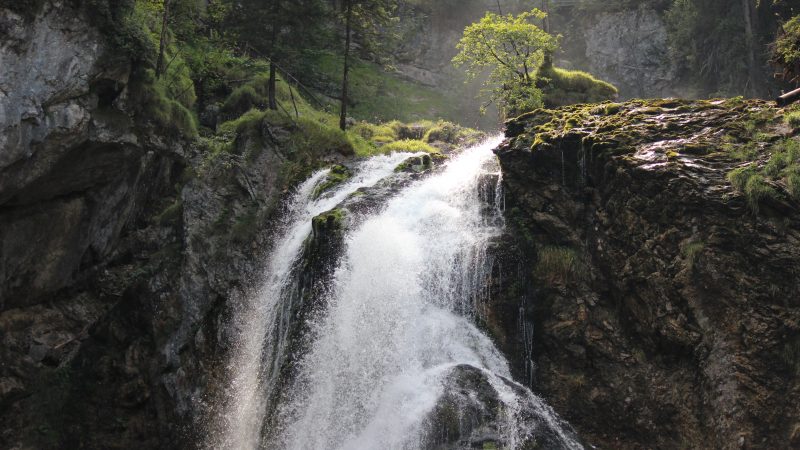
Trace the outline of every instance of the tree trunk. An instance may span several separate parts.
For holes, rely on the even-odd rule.
[[[349,74],[349,61],[351,41],[352,0],[345,0],[345,42],[343,72],[342,89],[340,115],[340,129],[344,131],[347,126],[346,120],[347,116],[348,90]]]
[[[746,92],[750,95],[754,97],[757,91],[758,69],[756,66],[756,50],[754,26],[752,6],[750,0],[741,0],[744,18],[745,34],[747,49],[748,81]]]
[[[164,67],[164,57],[166,44],[166,40],[168,28],[170,0],[164,0],[164,8],[162,18],[162,27],[160,35],[159,50],[157,61],[155,74],[157,79],[161,77]]]
[[[270,61],[269,73],[268,90],[268,108],[272,110],[277,110],[276,88],[277,80],[277,69],[275,63],[272,61]]]
[[[268,88],[268,107],[272,110],[277,110],[276,87],[277,69],[275,61],[277,57],[276,55],[278,30],[279,20],[278,20],[280,4],[280,0],[273,0],[271,35],[270,48],[270,64]]]
[[[543,21],[544,29],[545,32],[550,33],[550,19],[549,14],[550,16],[549,7],[549,0],[542,0],[542,10],[546,15]]]

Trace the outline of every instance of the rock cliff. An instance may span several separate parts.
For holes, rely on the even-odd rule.
[[[33,4],[28,11],[0,6],[0,59],[4,74],[0,79],[0,368],[0,448],[145,448],[190,447],[201,440],[196,426],[208,411],[205,401],[216,394],[221,357],[231,337],[222,325],[242,294],[258,280],[254,267],[268,243],[268,224],[288,183],[283,164],[288,160],[280,149],[289,133],[266,126],[237,138],[231,151],[210,156],[196,140],[185,139],[171,129],[159,128],[142,112],[134,85],[142,82],[133,63],[110,54],[109,39],[94,25],[85,3],[53,1]]]
[[[781,111],[759,102],[717,101],[692,102],[664,100],[570,107],[554,111],[538,110],[507,123],[507,142],[497,151],[503,169],[509,232],[501,244],[504,266],[499,273],[489,326],[515,360],[518,377],[524,377],[568,420],[588,443],[604,448],[786,448],[800,445],[800,410],[795,400],[800,393],[800,276],[800,207],[783,180],[769,181],[772,195],[758,198],[756,207],[727,180],[729,172],[748,163],[763,168],[779,143],[798,138],[780,121]],[[750,142],[754,129],[765,143],[745,161],[731,149]]]

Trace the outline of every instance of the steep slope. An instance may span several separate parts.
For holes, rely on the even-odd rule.
[[[488,321],[506,350],[515,355],[517,375],[525,377],[590,443],[605,448],[785,448],[800,444],[800,301],[800,209],[783,175],[757,180],[741,194],[728,180],[728,174],[741,166],[762,170],[798,138],[780,119],[782,112],[760,102],[724,101],[691,102],[666,100],[570,107],[554,111],[538,110],[507,123],[508,140],[497,151],[503,169],[509,232],[503,243],[505,267],[498,275],[493,313]]]

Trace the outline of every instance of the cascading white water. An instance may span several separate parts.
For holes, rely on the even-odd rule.
[[[241,310],[235,312],[234,323],[238,337],[234,354],[229,365],[231,379],[216,434],[210,437],[208,446],[213,448],[242,449],[254,449],[259,447],[261,426],[267,411],[272,388],[276,379],[285,350],[289,318],[285,314],[290,310],[285,303],[291,301],[290,291],[292,272],[300,257],[304,241],[312,231],[312,218],[334,207],[349,195],[361,188],[371,186],[391,174],[400,163],[413,154],[407,153],[397,153],[392,155],[373,157],[356,168],[354,177],[318,199],[311,198],[316,186],[327,177],[329,170],[318,171],[299,187],[287,204],[273,241],[277,244],[271,251],[266,266],[265,280],[261,288]]]
[[[290,385],[290,394],[280,408],[272,448],[302,449],[415,449],[423,445],[425,422],[444,392],[443,379],[457,366],[466,364],[482,371],[502,402],[505,421],[503,441],[511,449],[522,443],[531,430],[523,427],[520,410],[532,411],[556,433],[562,448],[582,448],[564,430],[552,411],[527,389],[506,380],[510,378],[509,365],[487,336],[474,326],[473,316],[479,304],[489,268],[485,252],[491,239],[501,232],[501,212],[485,213],[486,202],[481,199],[480,180],[489,172],[499,172],[492,149],[500,143],[498,137],[468,150],[451,160],[443,170],[409,186],[391,199],[383,210],[367,218],[346,236],[345,252],[336,271],[325,310],[318,313],[311,326],[312,343]]]

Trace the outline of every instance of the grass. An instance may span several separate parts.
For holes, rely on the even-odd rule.
[[[796,110],[785,113],[784,117],[784,121],[789,127],[796,128],[800,127],[800,110]]]
[[[439,153],[439,150],[427,143],[421,140],[415,140],[408,139],[404,140],[399,140],[383,146],[379,150],[384,153],[401,152],[408,152],[415,153],[419,152],[432,153]]]
[[[569,282],[576,275],[578,266],[578,255],[576,251],[570,248],[554,246],[547,246],[539,249],[538,254],[538,259],[534,271],[536,275],[543,278],[551,283],[559,283],[563,284]]]
[[[765,177],[752,163],[751,165],[733,170],[729,173],[727,177],[735,189],[744,194],[748,206],[753,213],[758,213],[760,204],[765,198],[774,198],[778,195],[774,188],[770,185]]]
[[[696,241],[688,243],[682,247],[681,251],[684,257],[687,268],[692,269],[702,251],[705,249],[706,245],[703,241]]]
[[[758,113],[750,119],[735,125],[740,135],[738,139],[734,136],[727,136],[722,148],[733,158],[751,163],[728,172],[727,178],[735,189],[744,194],[748,205],[753,213],[758,213],[761,202],[768,198],[778,198],[780,194],[776,186],[783,186],[790,197],[800,200],[800,141],[794,138],[779,139],[775,136],[762,131],[765,125],[775,124],[774,117],[764,113]],[[770,158],[763,162],[765,153]],[[788,123],[789,119],[784,115],[784,122]],[[736,140],[745,140],[740,145]]]
[[[464,116],[455,102],[439,90],[401,79],[397,74],[386,70],[377,64],[357,60],[353,63],[350,75],[350,96],[353,101],[348,112],[354,119],[375,122],[384,122],[394,120],[409,122],[431,118],[440,118],[454,120]],[[327,80],[329,85],[336,86],[340,83],[342,62],[340,56],[329,53],[320,53],[314,56],[313,64],[322,78]]]

